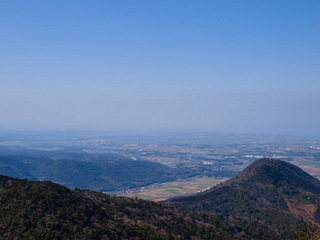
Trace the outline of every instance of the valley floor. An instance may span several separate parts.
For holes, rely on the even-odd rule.
[[[140,188],[133,193],[129,193],[121,194],[121,196],[133,197],[137,197],[143,199],[155,201],[159,201],[166,200],[173,197],[197,193],[208,189],[218,184],[227,180],[227,178],[223,178],[201,177],[195,177],[183,180],[152,185],[149,187],[144,187]]]

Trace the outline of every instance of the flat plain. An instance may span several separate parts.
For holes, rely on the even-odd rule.
[[[163,183],[156,187],[149,189],[146,188],[141,191],[137,193],[126,194],[121,196],[133,197],[137,197],[142,199],[146,199],[156,201],[160,201],[177,196],[198,193],[196,192],[204,191],[207,189],[227,180],[227,178],[220,179],[209,177],[196,177],[181,181],[169,182]]]

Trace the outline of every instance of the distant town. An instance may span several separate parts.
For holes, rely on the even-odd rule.
[[[265,157],[288,161],[299,166],[315,177],[320,178],[320,139],[284,136],[245,134],[228,134],[206,131],[180,132],[145,132],[121,133],[117,132],[107,133],[80,133],[74,132],[46,133],[17,135],[4,133],[0,139],[0,153],[9,155],[10,151],[14,152],[26,150],[49,155],[52,159],[68,159],[68,153],[75,153],[86,154],[81,161],[91,161],[91,156],[109,154],[121,155],[133,161],[145,161],[156,162],[174,168],[190,168],[199,172],[197,178],[208,177],[219,179],[234,175],[256,160]],[[130,189],[121,190],[107,193],[119,195],[139,193],[149,189],[158,188],[162,183],[153,183],[153,184]],[[187,179],[176,179],[177,182],[190,181]],[[208,187],[204,184],[203,189]]]

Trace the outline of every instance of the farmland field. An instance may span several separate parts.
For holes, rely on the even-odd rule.
[[[195,177],[187,180],[174,182],[168,182],[161,184],[157,187],[150,189],[145,189],[142,191],[137,193],[122,195],[129,197],[136,197],[155,201],[159,201],[174,197],[180,195],[196,193],[198,192],[214,186],[226,180],[227,179],[219,179],[208,177],[203,177],[199,178]]]
[[[309,160],[299,159],[300,160],[295,160],[293,163],[307,172],[311,175],[319,179],[320,179],[320,161]]]

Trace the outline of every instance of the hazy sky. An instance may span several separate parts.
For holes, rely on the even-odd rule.
[[[269,0],[259,1],[232,0],[198,1],[183,0],[153,1],[118,1],[67,1],[63,0],[41,1],[0,1],[0,128],[13,129],[105,129],[217,129],[280,133],[320,134],[320,1]]]

